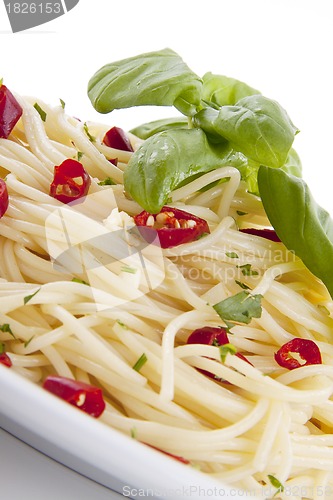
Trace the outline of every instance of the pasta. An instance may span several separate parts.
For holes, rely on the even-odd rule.
[[[206,474],[249,491],[259,491],[263,486],[280,484],[279,498],[316,498],[333,488],[333,346],[331,342],[333,327],[333,303],[325,287],[284,244],[238,230],[247,227],[265,228],[269,223],[259,197],[249,193],[236,168],[227,166],[207,173],[172,192],[170,205],[207,220],[211,234],[192,242],[166,249],[142,241],[132,218],[143,209],[123,192],[123,173],[132,153],[108,147],[101,140],[109,127],[93,122],[84,123],[68,115],[62,105],[53,107],[38,101],[46,116],[45,122],[34,105],[36,99],[17,97],[24,113],[8,139],[0,139],[1,176],[6,179],[10,202],[8,209],[0,221],[0,339],[12,363],[12,369],[40,386],[48,375],[55,374],[98,386],[102,389],[106,405],[100,421],[145,443],[186,460]],[[261,296],[261,314],[246,324],[238,321],[228,331],[229,343],[251,363],[228,352],[221,363],[221,350],[213,345],[186,343],[191,332],[202,327],[229,327],[212,306],[245,290],[251,290],[252,296]],[[82,201],[69,206],[48,195],[54,168],[68,158],[78,158],[91,177],[90,194]],[[319,347],[323,362],[288,371],[277,364],[273,356],[280,347],[296,337],[311,340]],[[138,137],[128,134],[135,150],[142,143]],[[144,354],[146,360],[138,370],[132,368]],[[116,182],[112,185],[101,185],[108,176]]]

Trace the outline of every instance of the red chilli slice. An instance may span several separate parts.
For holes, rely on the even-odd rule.
[[[107,146],[115,149],[132,152],[134,151],[132,146],[126,133],[124,130],[118,127],[113,127],[107,131],[103,139],[103,143]]]
[[[229,343],[229,340],[226,329],[221,327],[214,327],[206,326],[201,328],[194,330],[190,335],[187,340],[187,344],[199,344],[219,346],[224,345]],[[240,353],[236,353],[235,355],[244,361],[248,363],[253,366],[251,362],[244,356]],[[215,375],[205,370],[198,369],[200,372],[210,377],[211,378],[215,378]]]
[[[203,219],[180,209],[164,206],[158,214],[152,214],[146,211],[143,211],[134,217],[135,224],[137,225],[142,236],[148,243],[154,243],[158,237],[161,248],[170,248],[182,244],[191,242],[196,240],[205,234],[210,233],[208,223]]]
[[[0,178],[0,218],[4,215],[8,208],[9,204],[9,200],[7,186],[4,180]]]
[[[189,465],[190,463],[190,461],[184,457],[172,454],[161,449],[152,445],[146,443],[142,443],[145,444],[151,448],[152,448],[174,459],[184,464]]]
[[[21,107],[13,95],[5,85],[1,85],[0,88],[0,137],[7,139],[16,124],[22,115],[23,111]]]
[[[245,228],[240,230],[240,231],[244,233],[261,237],[276,242],[281,242],[281,241],[276,233],[273,229],[261,229],[249,228]]]
[[[87,195],[88,193],[91,182],[90,176],[86,171],[81,163],[73,159],[67,159],[58,166],[54,166],[54,177],[50,187],[49,195],[66,204],[79,199]]]
[[[8,355],[4,352],[3,351],[0,355],[0,364],[2,364],[7,367],[11,367],[12,366],[12,362]]]
[[[103,399],[102,390],[98,388],[85,383],[68,378],[59,376],[48,376],[44,382],[43,388],[81,410],[95,418],[98,418],[103,412],[105,408],[105,403]]]
[[[277,363],[282,367],[286,368],[290,370],[298,368],[307,365],[320,364],[322,363],[321,354],[319,349],[317,345],[312,340],[299,338],[295,338],[290,341],[286,343],[276,352],[274,356]],[[294,356],[293,358],[293,353],[297,353],[301,358],[305,363],[300,363]]]

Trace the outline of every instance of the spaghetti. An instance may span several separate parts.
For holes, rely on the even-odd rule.
[[[40,386],[48,375],[55,374],[97,386],[102,389],[106,406],[100,420],[124,433],[173,455],[180,456],[206,474],[251,491],[258,490],[264,485],[281,484],[279,498],[317,497],[313,492],[333,489],[333,346],[331,342],[333,327],[333,304],[326,289],[284,245],[240,230],[247,227],[266,228],[269,223],[259,198],[248,192],[236,168],[224,167],[210,172],[171,193],[170,205],[208,221],[211,233],[195,241],[166,249],[144,242],[135,228],[133,217],[143,209],[123,193],[123,173],[133,152],[117,150],[103,144],[102,139],[107,130],[105,125],[82,122],[68,115],[62,105],[52,107],[39,102],[46,115],[44,122],[31,98],[16,97],[24,113],[8,139],[0,139],[0,166],[9,194],[9,208],[0,220],[0,339],[15,371]],[[68,158],[79,160],[91,177],[90,194],[80,203],[65,205],[48,194],[54,168]],[[278,365],[274,356],[280,347],[295,337],[314,341],[320,351],[323,363],[302,366],[290,371]],[[254,315],[248,323],[224,321],[213,306],[248,289],[252,296],[261,296],[260,315]],[[205,326],[228,328],[229,343],[250,362],[228,351],[221,362],[221,350],[217,345],[187,344],[191,331]],[[142,141],[129,133],[133,149],[137,149]],[[132,368],[144,354],[144,361],[138,370]],[[115,184],[102,184],[110,176]]]

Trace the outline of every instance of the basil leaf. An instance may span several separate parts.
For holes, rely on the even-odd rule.
[[[273,167],[280,167],[284,165],[286,161],[298,129],[294,126],[286,112],[277,102],[260,95],[251,95],[240,100],[233,106],[222,106],[219,111],[211,109],[203,111],[209,114],[210,127],[206,126],[204,121],[201,119],[200,126],[210,134],[214,131],[215,135],[219,135],[231,142],[235,148],[240,151],[250,159],[258,163]]]
[[[259,190],[263,205],[269,219],[277,234],[286,247],[297,255],[314,275],[321,279],[326,286],[333,299],[333,221],[327,211],[318,205],[312,196],[307,184],[301,179],[286,173],[280,169],[276,170],[261,166],[258,175]]]
[[[202,129],[178,129],[176,130],[168,130],[154,135],[145,141],[141,146],[132,156],[124,172],[124,181],[125,191],[129,193],[134,200],[150,213],[158,213],[169,197],[171,192],[181,184],[189,181],[193,177],[223,166],[229,165],[239,167],[245,161],[242,155],[233,151],[229,144],[223,145],[211,145]]]
[[[260,92],[245,83],[233,78],[221,75],[212,74],[210,71],[203,76],[202,100],[210,102],[219,106],[229,105],[233,105],[242,98],[251,95],[260,94]]]
[[[258,294],[256,295],[252,295],[247,291],[245,290],[237,294],[221,301],[213,306],[215,310],[223,320],[229,320],[247,324],[249,324],[253,317],[256,318],[260,318],[262,313],[261,302],[262,295]]]
[[[301,161],[296,151],[292,148],[291,149],[288,155],[286,162],[281,168],[284,171],[297,177],[302,177],[302,166]]]
[[[105,65],[95,73],[88,83],[88,95],[94,107],[98,112],[107,113],[115,109],[119,109],[142,105],[156,105],[169,106],[173,105],[185,115],[192,116],[195,112],[200,103],[200,96],[202,84],[200,77],[191,71],[178,54],[167,48],[159,51],[146,53],[125,59]]]
[[[148,138],[157,133],[167,130],[175,128],[180,129],[178,128],[183,128],[188,129],[188,119],[185,117],[179,117],[177,118],[168,118],[157,120],[147,123],[138,126],[130,130],[130,134],[131,133],[144,140]]]

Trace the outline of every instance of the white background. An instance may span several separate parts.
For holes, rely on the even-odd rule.
[[[332,75],[333,23],[333,0],[167,0],[163,1],[145,0],[80,0],[79,4],[65,15],[46,24],[24,32],[12,34],[2,1],[0,7],[1,75],[8,87],[21,94],[34,95],[50,103],[58,104],[61,97],[65,102],[67,111],[85,120],[95,120],[130,128],[152,118],[175,114],[170,110],[133,109],[117,111],[109,115],[98,115],[92,107],[86,93],[88,80],[99,67],[107,63],[143,52],[170,47],[181,55],[194,72],[203,75],[207,70],[244,80],[267,96],[277,100],[288,112],[294,123],[301,131],[294,143],[302,160],[305,178],[318,202],[333,214],[333,200],[331,185],[333,178],[333,79]]]

